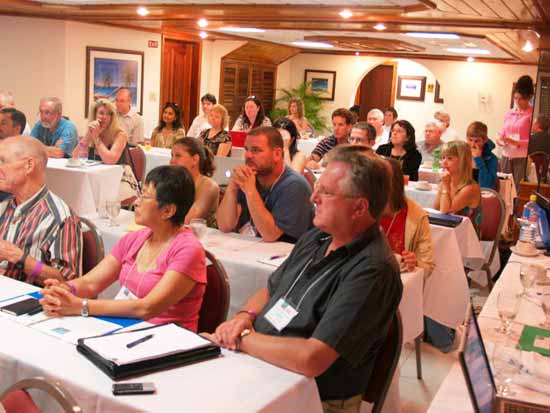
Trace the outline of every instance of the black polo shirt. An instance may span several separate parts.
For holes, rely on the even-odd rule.
[[[340,356],[325,372],[316,378],[321,400],[344,399],[363,393],[367,386],[374,364],[375,358],[385,338],[391,321],[401,299],[402,285],[398,266],[384,236],[376,225],[372,225],[361,237],[323,257],[331,241],[331,237],[315,228],[301,237],[289,257],[269,278],[268,287],[271,299],[256,319],[254,326],[258,332],[271,335],[308,338],[313,337],[325,343],[337,351]],[[298,276],[299,279],[286,298],[295,308],[299,302],[298,315],[279,333],[264,317],[277,301],[286,294]],[[307,264],[306,270],[299,276]]]

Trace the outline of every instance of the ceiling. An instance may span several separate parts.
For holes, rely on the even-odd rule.
[[[198,36],[200,31],[205,31],[210,39],[248,39],[295,47],[302,51],[351,54],[355,53],[404,57],[442,58],[463,60],[470,56],[482,61],[536,64],[538,59],[539,34],[550,31],[550,0],[282,0],[140,0],[3,0],[0,4],[0,14],[18,15],[65,19],[135,28],[163,33],[180,33],[187,36]],[[440,32],[458,34],[457,39],[434,39],[409,37],[408,32]],[[224,32],[227,27],[251,27],[264,30],[260,33]],[[315,46],[309,47],[291,42],[304,40],[315,41],[330,45],[330,48]],[[149,12],[147,16],[139,16],[136,12],[137,6],[146,6]],[[535,50],[527,53],[522,48],[529,39]],[[202,18],[208,19],[208,27],[200,28],[196,23]],[[352,15],[345,19],[339,13],[346,8]],[[489,54],[475,55],[472,49],[483,49]],[[373,27],[382,22],[386,29],[380,32]],[[460,52],[450,52],[449,48],[468,49]]]

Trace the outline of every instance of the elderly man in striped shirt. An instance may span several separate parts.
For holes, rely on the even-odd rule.
[[[45,184],[46,168],[48,157],[44,145],[36,139],[22,136],[8,138],[0,142],[0,191],[8,192],[12,195],[0,204],[0,274],[33,284],[42,285],[45,279],[50,278],[65,280],[77,277],[80,273],[82,242],[79,220],[61,198],[48,190]]]

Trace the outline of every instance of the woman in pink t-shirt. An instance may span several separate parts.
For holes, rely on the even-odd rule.
[[[42,304],[46,312],[51,315],[93,315],[138,318],[157,324],[175,322],[193,331],[197,330],[199,313],[206,284],[205,252],[191,230],[182,227],[186,214],[193,203],[195,193],[193,179],[185,168],[174,166],[162,166],[154,169],[147,175],[143,191],[136,203],[135,222],[148,228],[127,234],[115,246],[111,252],[93,269],[81,278],[62,284],[55,280],[46,280]],[[118,279],[122,287],[115,300],[92,299]]]
[[[525,75],[519,78],[514,87],[514,92],[513,97],[514,103],[514,107],[505,113],[504,124],[496,140],[497,145],[502,147],[502,158],[501,171],[507,173],[512,173],[516,187],[519,188],[519,184],[524,175],[527,155],[533,109],[530,102],[534,92],[533,81],[530,76]]]

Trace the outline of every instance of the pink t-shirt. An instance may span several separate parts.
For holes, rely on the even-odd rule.
[[[137,298],[143,298],[152,290],[168,270],[173,270],[190,278],[196,282],[191,291],[179,302],[171,306],[164,312],[146,321],[155,324],[161,324],[175,322],[191,330],[196,332],[198,327],[198,317],[207,281],[206,274],[205,253],[201,245],[190,229],[182,229],[165,249],[158,256],[156,260],[156,267],[143,273],[138,272],[136,261],[137,254],[145,242],[153,232],[147,228],[129,233],[119,240],[110,253],[123,265],[119,275],[120,285],[127,287]]]
[[[526,110],[521,112],[518,108],[509,109],[505,115],[503,126],[500,132],[500,136],[504,135],[509,137],[511,135],[519,135],[519,140],[520,146],[505,144],[502,152],[503,156],[511,159],[516,158],[525,158],[527,155],[533,109],[530,107]]]

